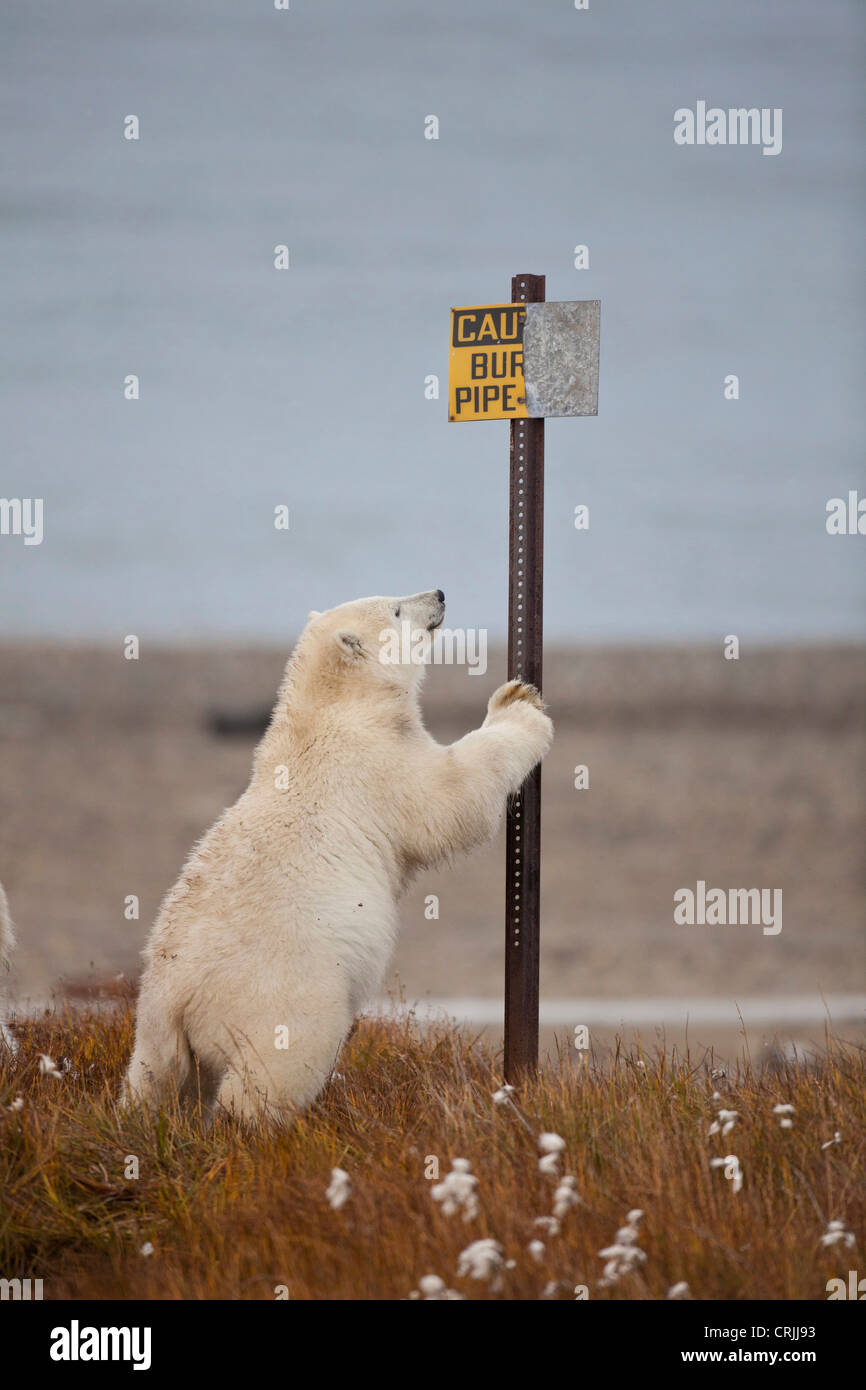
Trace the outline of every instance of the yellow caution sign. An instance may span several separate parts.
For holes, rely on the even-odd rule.
[[[498,305],[467,306],[451,309],[451,340],[449,364],[449,421],[463,421],[527,417],[523,361],[523,340],[526,304],[511,303]]]

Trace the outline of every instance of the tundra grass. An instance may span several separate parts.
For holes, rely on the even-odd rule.
[[[711,1059],[622,1050],[603,1064],[563,1059],[512,1093],[502,1089],[501,1059],[481,1041],[455,1025],[419,1028],[413,1018],[363,1021],[343,1050],[338,1070],[319,1102],[279,1131],[245,1132],[224,1116],[211,1123],[195,1109],[172,1106],[155,1115],[117,1110],[116,1099],[133,1040],[133,1006],[122,1002],[108,1011],[56,1013],[18,1024],[19,1055],[0,1060],[0,1278],[42,1278],[45,1299],[404,1299],[445,1293],[477,1299],[661,1299],[670,1295],[707,1299],[827,1299],[826,1282],[858,1266],[866,1195],[863,1175],[866,1059],[862,1050],[828,1042],[825,1056],[760,1074],[744,1062],[726,1077],[712,1072]],[[326,1197],[335,1167],[348,1174]],[[632,1247],[633,1257],[598,1253]]]

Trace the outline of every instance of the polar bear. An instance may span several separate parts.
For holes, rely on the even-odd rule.
[[[483,725],[448,747],[439,745],[423,726],[419,703],[425,645],[445,616],[444,593],[439,589],[402,598],[371,597],[311,615],[286,668],[269,726],[255,752],[250,785],[194,848],[177,882],[165,898],[144,952],[145,966],[138,1003],[135,1045],[124,1088],[124,1104],[137,1099],[156,1103],[175,1086],[250,1123],[304,1107],[322,1091],[356,1015],[381,989],[394,943],[398,899],[415,873],[483,843],[495,833],[507,802],[551,746],[553,728],[535,688],[514,680],[500,687],[490,699]]]
[[[0,1046],[15,1051],[17,1047],[14,1037],[7,1027],[5,975],[9,968],[9,958],[16,941],[7,898],[1,882],[0,884]]]

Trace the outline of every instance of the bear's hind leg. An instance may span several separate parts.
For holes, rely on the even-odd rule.
[[[239,1028],[232,1029],[232,1047],[217,1098],[217,1106],[245,1124],[254,1125],[267,1121],[278,1123],[290,1122],[294,1113],[310,1104],[323,1090],[333,1071],[339,1051],[351,1028],[353,1020],[348,1005],[334,1002],[328,1010],[319,1011],[304,1024],[276,1025],[272,1031],[262,1029],[262,1021],[269,1011],[263,1009],[249,1035]]]
[[[179,1096],[193,1077],[193,1064],[189,1046],[181,1025],[167,1016],[154,1015],[149,1011],[143,1011],[140,1006],[137,1020],[135,1045],[123,1085],[120,1104],[125,1108],[138,1100],[154,1108],[175,1096]]]

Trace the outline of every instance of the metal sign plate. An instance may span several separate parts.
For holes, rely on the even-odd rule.
[[[523,341],[526,410],[529,417],[597,416],[600,315],[600,301],[531,303],[526,305]]]
[[[451,340],[449,366],[449,420],[454,421],[526,418],[523,366],[523,335],[526,304],[510,304],[470,306],[451,309]]]
[[[450,421],[588,416],[597,414],[600,301],[519,303],[452,308],[449,371],[449,417]]]

